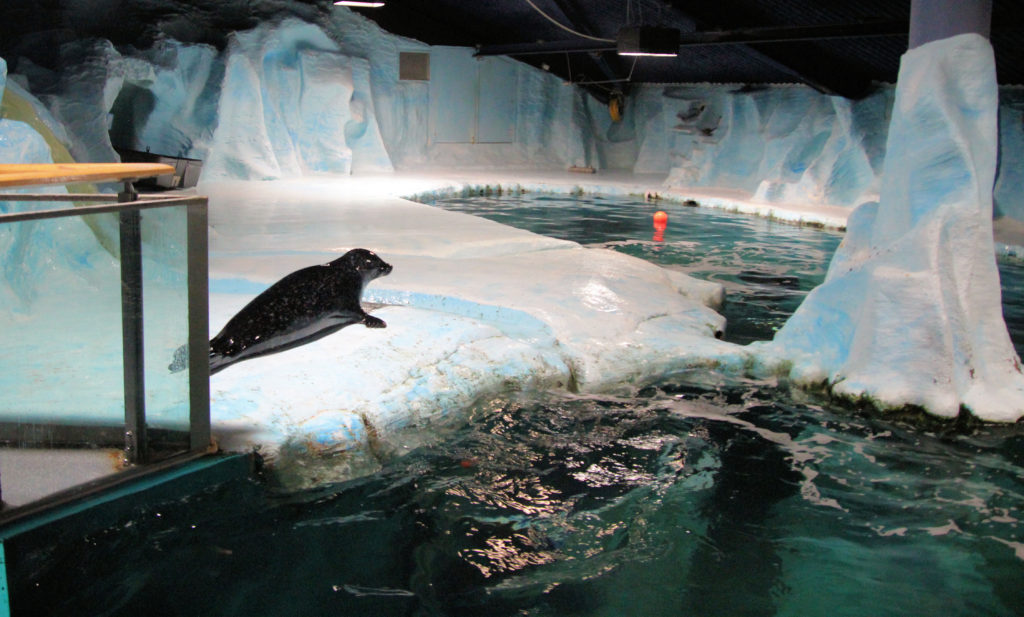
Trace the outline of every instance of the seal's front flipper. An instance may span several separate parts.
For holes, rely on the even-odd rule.
[[[386,323],[382,320],[376,317],[368,315],[362,320],[364,325],[369,328],[386,328]]]

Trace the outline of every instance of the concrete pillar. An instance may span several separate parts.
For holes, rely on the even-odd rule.
[[[912,0],[910,18],[909,49],[913,49],[929,42],[971,32],[977,33],[989,38],[991,23],[992,0]]]

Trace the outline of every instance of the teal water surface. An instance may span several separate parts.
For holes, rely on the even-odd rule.
[[[631,197],[573,196],[528,193],[498,197],[448,198],[433,203],[441,208],[469,213],[522,229],[586,245],[614,249],[693,276],[722,284],[728,296],[721,311],[727,320],[726,340],[742,344],[771,338],[812,288],[824,280],[829,260],[842,238],[842,232],[802,227],[768,219],[735,214],[713,209],[689,207],[680,203],[651,201]],[[653,226],[653,214],[662,210],[668,215],[667,228],[660,234]]]
[[[1015,615],[1024,607],[1024,544],[1021,539],[1023,440],[1013,428],[986,428],[968,433],[924,431],[848,411],[834,411],[768,384],[741,383],[692,374],[644,389],[631,398],[547,396],[489,401],[472,410],[465,424],[428,446],[387,462],[380,472],[359,479],[298,492],[275,491],[256,481],[229,485],[187,500],[137,512],[106,531],[37,555],[33,578],[12,594],[24,606],[51,615],[358,615],[543,616],[778,615],[800,616]]]

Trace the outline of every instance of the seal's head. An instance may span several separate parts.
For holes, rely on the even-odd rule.
[[[331,262],[330,266],[335,268],[339,267],[350,268],[360,274],[365,282],[388,274],[392,271],[393,267],[389,264],[385,262],[373,252],[362,248],[357,248],[349,251],[341,257]]]

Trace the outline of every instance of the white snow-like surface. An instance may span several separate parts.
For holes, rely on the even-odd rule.
[[[992,189],[996,169],[998,109],[994,59],[989,42],[979,35],[967,34],[923,45],[903,56],[879,202],[862,205],[851,218],[846,238],[834,258],[825,282],[813,291],[766,349],[793,365],[790,373],[798,382],[830,384],[834,392],[850,397],[869,397],[885,406],[918,405],[939,416],[956,417],[962,406],[986,421],[1016,421],[1024,412],[1024,376],[1003,322],[992,232]]]

